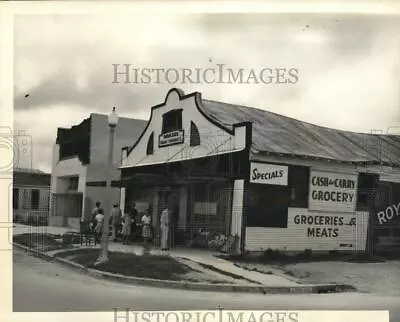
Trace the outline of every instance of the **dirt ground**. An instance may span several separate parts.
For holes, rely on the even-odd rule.
[[[389,261],[381,263],[353,263],[338,261],[329,262],[316,262],[292,264],[285,265],[280,267],[262,264],[251,264],[237,263],[237,265],[248,269],[255,269],[258,271],[266,273],[279,270],[283,273],[292,278],[298,279],[302,282],[307,283],[337,283],[354,285],[358,291],[362,292],[393,296],[400,296],[400,261]]]

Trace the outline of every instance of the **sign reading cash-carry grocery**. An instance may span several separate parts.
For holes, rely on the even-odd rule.
[[[344,212],[351,212],[355,211],[357,186],[357,176],[358,175],[318,171],[313,170],[310,175],[309,196],[309,210]]]
[[[279,165],[260,163],[252,162],[250,172],[250,182],[253,183],[263,184],[278,185],[282,185],[286,186],[288,183],[288,167]]]
[[[172,145],[176,144],[180,144],[184,142],[184,131],[182,130],[178,130],[174,131],[162,134],[159,137],[159,147],[163,147]]]

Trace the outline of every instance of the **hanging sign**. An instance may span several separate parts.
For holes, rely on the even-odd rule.
[[[159,147],[163,147],[172,145],[176,144],[180,144],[184,142],[184,131],[182,130],[178,130],[174,131],[162,134],[159,137]]]

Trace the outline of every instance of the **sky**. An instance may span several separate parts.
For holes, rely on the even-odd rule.
[[[259,108],[323,126],[358,132],[369,132],[379,130],[386,134],[388,127],[398,127],[394,131],[400,132],[400,15],[326,13],[322,14],[166,14],[156,11],[151,14],[109,15],[20,15],[14,17],[14,130],[24,131],[33,140],[30,152],[32,167],[51,172],[52,147],[55,143],[57,127],[68,127],[77,124],[92,113],[109,113],[115,105],[120,116],[148,119],[151,106],[162,103],[168,90],[175,86],[187,92],[200,91],[203,98]],[[130,64],[137,68],[215,68],[217,63],[233,69],[294,68],[298,70],[298,81],[293,84],[206,84],[172,84],[151,82],[147,84],[114,84],[113,64]]]

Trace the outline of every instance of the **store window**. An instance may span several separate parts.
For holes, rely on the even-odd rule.
[[[163,115],[162,131],[162,135],[163,134],[179,130],[182,130],[182,109],[175,109],[177,110],[172,110],[168,112]]]
[[[375,192],[377,187],[379,176],[375,174],[364,173],[360,173],[358,177],[357,198],[357,204],[356,208],[358,211],[369,210],[373,205]]]
[[[225,217],[228,212],[229,212],[231,191],[229,188],[222,184],[195,184],[191,186],[190,192],[192,204],[192,215],[198,219],[205,218],[205,217],[212,218],[219,221]],[[222,223],[218,222],[218,225]]]
[[[31,209],[35,210],[39,209],[39,208],[40,190],[36,189],[33,189],[31,193]]]
[[[308,208],[309,186],[309,182],[310,172],[309,167],[297,166],[289,166],[289,175],[288,182],[290,189],[290,206],[300,208]]]
[[[191,122],[190,135],[190,146],[196,146],[200,145],[200,135],[197,127],[194,122]]]
[[[29,189],[23,189],[23,209],[30,209],[31,204],[30,191]]]
[[[247,202],[247,227],[264,227],[287,228],[288,218],[288,210],[290,202],[290,194],[291,196],[290,188],[286,186],[281,186],[259,185],[254,184],[249,187],[249,194]]]
[[[79,182],[79,177],[77,176],[72,177],[68,178],[68,191],[76,191],[78,190]]]
[[[148,155],[152,155],[154,152],[154,132],[152,132],[147,143],[147,147],[146,154]]]
[[[17,188],[13,188],[13,209],[19,209],[19,189]]]

